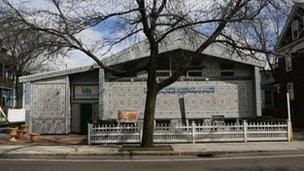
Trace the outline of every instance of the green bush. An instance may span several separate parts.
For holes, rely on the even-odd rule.
[[[93,126],[110,125],[117,126],[118,124],[117,120],[113,119],[110,120],[96,120],[93,122]]]

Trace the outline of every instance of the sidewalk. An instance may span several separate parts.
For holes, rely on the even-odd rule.
[[[39,146],[17,145],[0,145],[0,158],[25,158],[46,157],[59,158],[88,157],[86,156],[95,157],[107,157],[107,159],[114,156],[126,156],[124,157],[136,156],[196,156],[200,154],[225,153],[233,153],[256,152],[263,152],[286,151],[304,151],[304,141],[294,141],[292,142],[259,142],[237,143],[211,143],[189,144],[171,144],[173,151],[121,151],[121,146],[103,146],[91,145],[93,146],[81,145],[57,146]]]

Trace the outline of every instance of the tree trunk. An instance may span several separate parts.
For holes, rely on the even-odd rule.
[[[142,147],[148,148],[153,146],[153,141],[154,123],[154,119],[156,103],[156,99],[158,91],[158,88],[156,78],[157,62],[158,48],[157,44],[153,43],[150,43],[151,53],[149,60],[148,73],[147,86],[147,90],[145,108],[144,116],[143,131],[141,146]]]
[[[20,74],[18,73],[16,73],[16,77],[15,88],[15,99],[16,105],[14,106],[18,109],[22,108],[22,90],[20,88],[20,84],[19,80]]]
[[[144,147],[148,148],[153,146],[153,142],[154,124],[154,119],[156,103],[157,91],[156,86],[150,85],[148,85],[148,89],[146,99],[145,109],[144,116],[143,132],[141,146]]]

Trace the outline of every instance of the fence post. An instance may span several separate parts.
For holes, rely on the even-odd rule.
[[[288,91],[286,95],[287,99],[287,103],[288,117],[288,123],[287,121],[288,127],[288,141],[291,141],[293,137],[292,129],[291,114],[290,99],[290,95]]]
[[[244,136],[244,142],[247,142],[247,128],[248,124],[246,120],[243,120],[243,124]]]
[[[292,123],[289,119],[287,122],[287,127],[288,131],[287,129],[288,133],[288,141],[291,141],[293,136],[292,127]]]
[[[138,126],[140,135],[140,139],[139,143],[143,142],[142,141],[143,134],[142,136],[143,132],[143,124],[142,124]],[[154,126],[154,128],[155,128],[155,127]]]
[[[195,122],[193,120],[192,123],[192,143],[195,143],[195,137],[196,139],[195,132],[195,128],[196,130],[195,126]]]
[[[91,134],[91,125],[92,124],[88,123],[88,133],[87,137],[88,135],[87,139],[88,143],[87,141],[88,145],[91,145],[91,140],[90,142]]]

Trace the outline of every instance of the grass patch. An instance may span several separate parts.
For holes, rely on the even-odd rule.
[[[124,146],[119,150],[122,151],[129,151],[133,152],[140,151],[173,151],[172,147],[169,145],[156,145],[154,146],[149,148],[145,148],[138,146]]]

